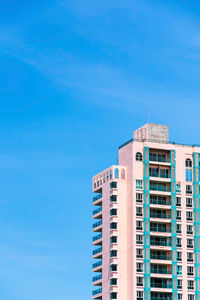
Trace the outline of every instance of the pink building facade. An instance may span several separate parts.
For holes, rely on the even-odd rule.
[[[93,253],[94,262],[93,267],[94,276],[93,281],[94,288],[92,298],[106,300],[114,299],[125,300],[200,300],[200,220],[199,179],[200,147],[193,145],[182,145],[168,142],[168,126],[153,124],[147,124],[134,132],[134,138],[119,147],[119,163],[101,172],[93,177],[93,191],[95,195],[93,199],[94,210],[93,215],[93,230],[94,234],[93,241],[94,248]]]

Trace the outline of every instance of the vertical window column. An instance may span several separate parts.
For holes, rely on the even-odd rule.
[[[194,226],[195,230],[194,241],[195,263],[195,267],[196,271],[195,273],[196,287],[196,292],[195,290],[196,295],[196,299],[200,300],[200,218],[199,196],[199,153],[195,152],[193,154],[194,165],[193,170],[193,187],[194,191],[193,195],[194,199]]]
[[[176,154],[175,150],[171,150],[170,152],[171,172],[171,224],[172,244],[172,300],[176,300],[177,298],[177,239],[176,235],[177,233],[176,214]]]
[[[144,288],[145,300],[150,300],[151,297],[150,292],[150,203],[149,186],[150,182],[149,181],[149,147],[144,147],[144,255],[145,253],[144,262],[145,267],[144,274]]]

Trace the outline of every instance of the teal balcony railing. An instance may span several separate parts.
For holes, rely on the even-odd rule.
[[[102,293],[102,288],[99,289],[95,290],[92,292],[92,294],[93,296],[98,294]]]
[[[152,254],[150,255],[151,259],[162,260],[171,260],[171,256],[167,255],[162,255]]]
[[[102,265],[102,261],[100,261],[95,263],[91,266],[94,268],[96,268]]]
[[[95,255],[101,252],[102,252],[102,247],[100,247],[98,248],[94,250],[93,250],[92,254]]]
[[[167,288],[171,289],[172,288],[172,284],[168,283],[161,283],[151,282],[151,287],[156,288]]]
[[[95,241],[102,238],[102,233],[99,234],[93,237],[93,241]]]
[[[171,192],[171,189],[169,187],[158,185],[151,185],[150,183],[150,190],[156,191],[167,192]]]
[[[150,212],[150,217],[153,218],[169,219],[171,219],[171,215],[162,213],[158,213]]]
[[[172,271],[171,270],[163,269],[152,269],[151,267],[151,273],[158,274],[172,274]]]
[[[164,162],[169,163],[170,161],[170,159],[169,159],[164,156],[162,156],[150,154],[149,156],[149,160],[151,161],[160,162]]]
[[[150,243],[150,245],[155,246],[166,246],[170,247],[171,246],[171,242],[165,241],[151,240]]]
[[[165,298],[159,296],[157,297],[152,297],[151,295],[151,300],[172,300],[172,297],[171,296],[167,297],[163,297]]]
[[[159,227],[161,228],[155,227],[150,227],[150,231],[155,232],[161,232],[170,233],[171,232],[171,228],[165,228]]]
[[[95,228],[101,225],[102,225],[102,220],[99,221],[93,224],[93,228]]]
[[[100,194],[94,197],[93,198],[93,202],[101,198],[102,198],[102,194]]]
[[[92,280],[94,282],[102,279],[102,275],[100,275],[93,277]]]
[[[165,179],[169,178],[167,179],[171,178],[169,174],[165,173],[158,173],[160,172],[156,173],[150,171],[150,177],[163,178],[167,178]]]
[[[102,207],[98,207],[100,208],[94,210],[93,212],[93,216],[94,215],[102,211]]]
[[[167,200],[159,199],[157,198],[153,199],[155,198],[151,199],[150,197],[150,204],[163,205],[169,205],[170,207],[171,203],[171,202]]]

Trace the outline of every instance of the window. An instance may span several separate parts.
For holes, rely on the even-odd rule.
[[[187,158],[185,162],[185,166],[188,167],[192,167],[192,163],[191,159]]]
[[[177,210],[176,212],[177,216],[176,215],[177,219],[177,220],[181,220],[181,211]]]
[[[116,285],[117,285],[117,278],[111,278],[110,280],[110,284],[111,286]]]
[[[112,292],[111,294],[110,292],[110,299],[112,300],[113,299],[117,299],[117,293],[116,292]]]
[[[182,294],[178,294],[178,300],[182,300]]]
[[[110,257],[117,257],[117,250],[111,250],[110,253]]]
[[[113,195],[111,196],[110,197],[110,202],[117,202],[117,195]]]
[[[193,290],[194,288],[194,281],[192,280],[188,280],[188,288],[189,290]]]
[[[110,243],[117,243],[117,236],[111,236],[110,239]]]
[[[143,215],[143,211],[142,207],[136,207],[136,216],[142,216]]]
[[[142,161],[142,154],[139,152],[137,152],[136,155],[136,160],[138,161]]]
[[[182,275],[182,266],[177,266],[177,275]]]
[[[186,207],[192,207],[193,205],[193,199],[191,198],[186,198]]]
[[[137,263],[136,266],[136,272],[143,272],[143,263]]]
[[[188,221],[192,221],[193,219],[193,212],[192,211],[188,211],[187,213],[186,211],[186,220]]]
[[[110,229],[117,229],[117,223],[116,222],[112,222],[111,224],[110,222]]]
[[[136,235],[136,244],[143,244],[143,236],[141,235]]]
[[[177,287],[178,289],[182,289],[182,280],[178,279],[177,282]]]
[[[186,193],[188,194],[192,194],[192,185],[186,185]]]
[[[143,221],[138,221],[137,219],[136,224],[136,230],[142,230],[143,229],[142,222]]]
[[[193,248],[193,239],[187,239],[187,248]]]
[[[191,252],[187,252],[187,261],[189,262],[193,262],[193,253]]]
[[[192,266],[188,266],[187,269],[187,275],[193,276],[194,274],[194,268]]]
[[[136,257],[139,258],[143,258],[143,250],[139,248],[137,248],[136,251]]]
[[[181,197],[176,197],[176,206],[181,206]]]
[[[182,252],[177,252],[177,261],[182,261]]]
[[[177,233],[180,234],[181,232],[181,224],[177,224]]]
[[[143,286],[143,277],[138,277],[136,278],[137,286]]]
[[[143,189],[143,181],[141,180],[136,180],[136,189]]]
[[[143,199],[143,194],[139,193],[136,193],[136,202],[141,203],[142,203]]]
[[[143,291],[137,291],[137,300],[143,300]]]
[[[177,238],[177,247],[182,247],[182,243],[181,238]]]
[[[188,296],[188,300],[194,300],[195,299],[194,296],[195,295],[189,294]]]
[[[193,234],[193,226],[191,225],[187,225],[187,234]]]
[[[110,267],[110,271],[112,272],[116,272],[117,270],[117,264],[111,264]]]
[[[191,182],[192,180],[192,169],[186,169],[185,171],[186,181],[187,181]]]
[[[117,216],[117,209],[111,209],[110,212],[110,216]]]
[[[181,184],[176,184],[176,191],[177,193],[181,193]]]
[[[118,188],[117,187],[117,182],[114,182],[114,181],[110,183],[110,189]]]
[[[119,178],[119,171],[117,167],[115,170],[115,178],[119,179],[117,178]]]

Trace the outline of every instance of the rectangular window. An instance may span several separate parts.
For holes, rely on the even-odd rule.
[[[193,234],[193,226],[191,225],[187,225],[187,234]]]
[[[182,261],[182,252],[177,252],[177,261]]]
[[[142,207],[136,207],[136,216],[143,216],[143,211]]]
[[[137,220],[136,223],[136,230],[143,230],[143,228],[142,223],[144,222],[140,221]]]
[[[192,194],[192,185],[186,185],[186,194]]]
[[[143,277],[138,277],[136,278],[137,286],[143,286]]]
[[[117,236],[111,236],[110,239],[110,243],[117,243]]]
[[[143,263],[137,263],[136,266],[136,272],[143,272]]]
[[[181,220],[181,211],[177,210],[176,213],[177,217],[176,215],[177,219],[177,220]]]
[[[143,236],[141,235],[136,235],[136,244],[143,244]]]
[[[139,193],[136,193],[136,202],[141,203],[142,203],[143,199],[143,194]]]
[[[111,209],[110,212],[110,216],[117,216],[117,209]]]
[[[181,193],[181,184],[177,183],[179,184],[176,184],[176,191],[177,193]]]
[[[189,221],[193,221],[193,212],[191,211],[187,211],[186,214],[186,220]]]
[[[114,181],[110,183],[110,189],[114,189],[117,188],[117,182],[114,182]]]
[[[182,243],[181,238],[177,238],[177,247],[182,247]]]
[[[117,278],[111,278],[110,280],[110,284],[111,286],[116,285],[117,285]]]
[[[137,291],[137,300],[143,300],[143,291]]]
[[[194,275],[194,268],[192,266],[188,266],[187,269],[187,275],[192,276]]]
[[[181,206],[181,197],[176,197],[176,206]]]
[[[182,275],[182,266],[177,266],[177,275]]]
[[[189,262],[193,262],[193,253],[191,252],[187,252],[187,261]]]
[[[193,290],[194,288],[194,281],[192,280],[188,280],[188,288],[189,290]]]
[[[110,202],[117,202],[117,195],[111,195],[110,198]]]
[[[136,189],[143,189],[143,181],[141,180],[136,180]]]
[[[111,264],[110,267],[110,271],[112,272],[116,272],[117,270],[117,264]]]
[[[136,251],[136,257],[139,258],[143,258],[143,249],[137,248]]]
[[[117,257],[117,250],[111,250],[110,253],[110,257]]]
[[[182,280],[178,279],[177,282],[177,287],[178,289],[182,289]]]
[[[193,199],[191,198],[186,198],[186,207],[192,207],[193,205]]]
[[[194,296],[195,295],[189,294],[188,296],[188,300],[194,300],[195,299]]]
[[[190,181],[191,183],[192,179],[192,169],[186,169],[185,172],[186,177],[186,181]]]
[[[187,248],[193,248],[193,239],[187,239]]]
[[[115,292],[111,292],[110,295],[110,299],[112,300],[113,299],[117,299],[117,293]]]
[[[112,222],[111,224],[110,222],[110,229],[117,229],[117,223],[116,222]]]
[[[178,294],[178,300],[182,300],[182,294]]]
[[[181,232],[181,224],[177,224],[177,233],[180,234]]]

